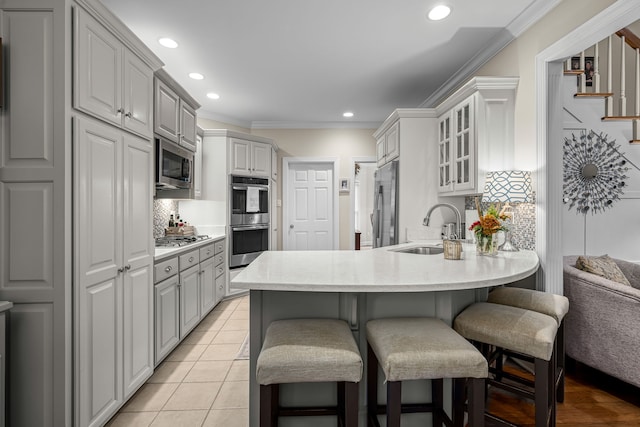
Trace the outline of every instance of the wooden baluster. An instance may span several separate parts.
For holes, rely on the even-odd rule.
[[[594,92],[596,93],[600,93],[600,83],[599,60],[599,43],[596,43],[594,47],[594,59],[593,66],[594,74],[592,78],[593,82],[592,81]]]
[[[584,72],[580,75],[580,84],[579,93],[585,93],[586,91],[586,73],[585,75]],[[585,69],[585,53],[583,50],[580,55],[580,69],[584,71]]]
[[[620,116],[626,116],[626,93],[625,95],[626,87],[626,68],[625,45],[626,43],[625,36],[621,36],[621,70],[620,93]]]
[[[613,35],[608,36],[607,63],[607,93],[613,93],[612,82],[612,43]],[[606,98],[605,111],[605,116],[613,116],[613,96],[609,96]]]

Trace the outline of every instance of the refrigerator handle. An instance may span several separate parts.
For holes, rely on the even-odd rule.
[[[372,220],[372,225],[374,236],[376,243],[375,247],[380,247],[382,242],[382,228],[381,230],[382,222],[380,216],[381,212],[380,205],[383,201],[382,199],[383,191],[383,186],[379,185],[375,194],[375,198],[374,205],[375,207]]]

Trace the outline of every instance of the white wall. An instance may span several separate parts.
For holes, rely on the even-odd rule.
[[[475,73],[480,76],[520,76],[520,81],[517,89],[515,111],[515,167],[524,170],[536,170],[536,135],[535,56],[550,45],[559,40],[571,31],[616,1],[614,0],[585,1],[581,0],[564,0],[548,14],[512,42],[491,60]]]
[[[575,209],[569,209],[569,205],[564,205],[562,221],[563,255],[584,255],[586,242],[586,255],[597,255],[608,254],[612,257],[640,262],[640,252],[637,245],[640,240],[640,216],[636,213],[640,212],[640,171],[630,168],[626,175],[630,178],[625,180],[622,199],[613,203],[612,207],[603,212],[585,215],[577,214]],[[620,146],[620,150],[633,164],[640,165],[640,145],[631,145],[627,143],[631,136],[631,124],[627,122],[604,122],[600,120],[604,106],[604,99],[574,99],[575,87],[574,76],[566,76],[564,92],[564,137],[571,138],[573,134],[578,138],[582,130],[588,131],[593,130],[598,133],[602,132],[608,135],[608,142],[616,141],[616,145]]]
[[[273,139],[279,148],[278,154],[278,176],[282,177],[282,157],[338,157],[340,166],[336,178],[347,178],[352,179],[351,161],[352,157],[375,156],[375,140],[372,135],[375,129],[255,129],[250,133]],[[350,233],[350,193],[339,193],[339,225],[340,229],[339,244],[339,249],[349,249],[354,237]],[[278,229],[282,231],[282,214],[281,209],[276,213],[278,218]],[[282,178],[278,183],[278,194],[282,196]]]

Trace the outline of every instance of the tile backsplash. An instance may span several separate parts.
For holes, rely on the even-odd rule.
[[[164,236],[164,229],[168,226],[170,214],[178,212],[178,201],[173,199],[154,199],[153,206],[153,230],[154,238],[156,238]]]

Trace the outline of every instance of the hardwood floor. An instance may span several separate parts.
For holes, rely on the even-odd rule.
[[[640,389],[581,364],[571,360],[567,360],[567,370],[565,394],[565,402],[557,405],[557,426],[606,427],[625,426],[640,426]],[[489,410],[523,427],[534,427],[534,409],[532,404],[527,401],[501,391],[491,390],[489,394]]]

